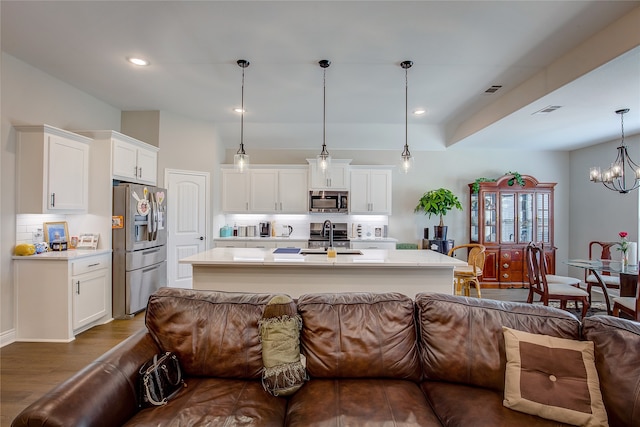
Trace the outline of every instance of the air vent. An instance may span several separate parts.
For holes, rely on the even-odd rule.
[[[546,107],[533,113],[534,114],[545,114],[553,112],[561,108],[562,108],[562,106],[554,105],[550,105]]]
[[[489,94],[493,94],[503,87],[500,85],[494,85],[485,90],[485,93]]]

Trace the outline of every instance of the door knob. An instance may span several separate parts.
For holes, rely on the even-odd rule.
[[[199,240],[203,241],[204,239],[203,235],[202,237],[201,235],[199,238],[196,239]]]

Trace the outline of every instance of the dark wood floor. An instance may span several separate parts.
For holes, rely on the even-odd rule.
[[[71,376],[89,363],[136,331],[144,327],[144,312],[129,320],[115,320],[109,323],[95,327],[78,335],[75,340],[69,343],[34,343],[18,342],[10,344],[0,349],[0,426],[10,426],[11,422],[20,411],[55,386]]]
[[[10,426],[11,422],[20,411],[55,386],[68,378],[105,352],[144,326],[144,313],[140,313],[131,320],[115,320],[107,324],[98,326],[78,335],[72,343],[13,343],[0,349],[0,426]],[[483,298],[522,302],[526,301],[528,289],[482,289]],[[475,290],[471,289],[472,295],[475,296]]]

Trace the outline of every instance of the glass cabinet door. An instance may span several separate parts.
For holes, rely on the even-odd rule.
[[[479,220],[478,216],[479,212],[478,199],[478,194],[471,194],[470,226],[470,240],[475,243],[479,241],[479,227],[478,220]]]
[[[537,193],[536,198],[536,237],[537,241],[547,243],[551,242],[550,229],[550,193]]]
[[[504,193],[500,195],[501,199],[500,222],[501,225],[500,230],[500,243],[515,243],[516,239],[515,232],[515,194],[511,193]]]
[[[496,200],[497,198],[496,193],[488,192],[484,194],[483,204],[484,216],[484,242],[497,242],[497,219]]]
[[[528,243],[534,239],[533,232],[533,194],[529,193],[519,193],[518,216],[518,239],[520,243]]]

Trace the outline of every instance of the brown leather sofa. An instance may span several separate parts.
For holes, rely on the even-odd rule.
[[[304,322],[300,338],[310,380],[291,397],[274,397],[263,390],[260,379],[263,367],[258,322],[271,295],[212,292],[163,288],[150,298],[146,314],[146,329],[139,331],[25,409],[13,422],[13,426],[255,426],[557,426],[562,424],[505,408],[502,404],[505,376],[505,352],[501,326],[558,337],[590,340],[595,343],[596,365],[610,426],[640,426],[640,324],[607,316],[585,317],[584,324],[567,312],[547,307],[436,294],[420,294],[413,300],[399,294],[313,294],[301,296],[296,304]],[[138,368],[161,350],[177,352],[189,386],[162,407],[138,408]]]

